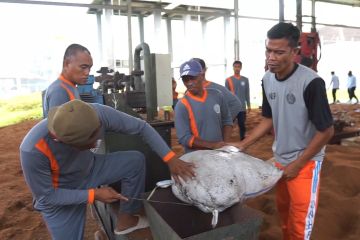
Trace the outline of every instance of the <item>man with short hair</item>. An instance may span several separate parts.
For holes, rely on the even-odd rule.
[[[250,96],[249,85],[249,81],[247,77],[243,76],[240,75],[240,74],[242,67],[242,62],[237,60],[233,62],[233,65],[234,75],[226,79],[225,84],[226,88],[230,90],[235,96],[239,98],[241,105],[241,109],[237,116],[237,118],[239,129],[240,140],[243,140],[245,138],[246,130],[245,121],[246,123],[246,109],[247,107],[249,113],[251,111]]]
[[[352,103],[352,99],[354,98],[356,99],[356,103],[358,103],[359,102],[357,96],[355,95],[356,85],[356,78],[352,73],[352,71],[349,71],[348,74],[348,83],[347,83],[349,98],[349,103]]]
[[[276,199],[284,240],[310,239],[312,229],[314,222],[318,201],[321,165],[325,154],[325,146],[334,134],[333,121],[326,94],[325,83],[322,78],[318,76],[316,72],[293,61],[298,52],[298,44],[300,33],[299,29],[290,23],[281,22],[272,27],[267,33],[266,50],[266,59],[269,70],[265,74],[262,81],[263,92],[262,119],[258,126],[241,142],[237,146],[241,149],[245,149],[274,128],[275,138],[273,145],[273,150],[277,167],[283,168],[283,178],[277,183]]]
[[[204,75],[200,63],[194,60],[184,62],[180,67],[180,75],[184,84],[187,89],[185,96],[178,102],[175,108],[175,126],[177,135],[179,142],[184,148],[186,153],[198,149],[216,149],[228,145],[224,142],[230,141],[232,126],[232,119],[227,105],[220,91],[215,89],[205,89],[203,86]]]
[[[332,91],[333,103],[339,102],[340,101],[336,100],[336,93],[339,88],[339,80],[338,76],[336,76],[334,71],[331,72],[332,77],[331,80],[330,85],[332,85]]]
[[[178,92],[176,91],[177,83],[175,79],[174,78],[173,76],[172,78],[172,93],[173,101],[172,108],[174,109],[178,101]]]
[[[237,117],[238,114],[241,110],[241,104],[239,99],[234,95],[225,87],[221,85],[206,79],[206,74],[207,68],[206,64],[204,60],[199,58],[193,58],[193,60],[195,60],[199,62],[203,70],[204,79],[203,83],[205,88],[207,89],[211,89],[211,88],[219,90],[223,95],[226,102],[228,106],[231,116],[233,120]]]
[[[97,154],[89,150],[96,146],[97,140],[102,138],[105,132],[112,132],[142,136],[145,141],[168,165],[171,173],[177,182],[181,176],[184,180],[194,176],[193,165],[179,160],[156,131],[146,122],[101,104],[91,104],[75,99],[60,106],[51,108],[47,118],[35,125],[28,133],[23,140],[20,147],[20,157],[23,173],[34,199],[34,208],[41,212],[53,239],[83,239],[86,211],[86,204],[92,204],[96,200],[108,203],[121,200],[115,234],[122,235],[149,226],[145,217],[135,215],[141,207],[141,201],[131,199],[138,198],[144,190],[145,178],[145,160],[143,154],[137,151],[122,151],[106,154]],[[98,186],[110,184],[121,180],[121,195],[110,187],[97,188]]]
[[[80,99],[80,95],[76,86],[78,84],[86,84],[93,62],[91,55],[89,50],[83,46],[79,44],[70,44],[67,48],[64,54],[62,71],[58,79],[51,83],[47,89],[43,98],[43,115],[46,119],[49,110],[53,107],[58,106],[71,100],[76,99]]]

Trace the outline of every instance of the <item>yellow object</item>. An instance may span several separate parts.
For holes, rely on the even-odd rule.
[[[167,111],[171,112],[173,110],[172,107],[173,106],[164,106],[161,108],[165,111]]]

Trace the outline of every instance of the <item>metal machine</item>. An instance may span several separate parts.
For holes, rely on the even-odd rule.
[[[154,122],[159,108],[172,105],[171,68],[169,54],[151,54],[148,46],[145,42],[136,47],[134,55],[134,69],[129,76],[122,73],[115,72],[111,69],[104,67],[97,71],[100,75],[95,77],[90,75],[87,84],[78,86],[80,94],[82,100],[89,102],[95,102],[111,106],[126,113],[140,117],[139,113],[143,114],[141,118],[145,118],[149,122]],[[99,87],[94,89],[94,82],[99,83]]]
[[[170,56],[167,54],[151,54],[149,47],[145,42],[136,47],[134,55],[134,69],[130,75],[123,74],[104,67],[97,71],[100,75],[95,77],[90,75],[86,84],[78,86],[80,96],[83,101],[104,104],[133,116],[146,120],[151,126],[155,128],[167,143],[170,147],[171,131],[171,127],[173,127],[173,121],[167,121],[156,119],[159,107],[172,105],[172,92]],[[149,147],[139,136],[131,136],[115,133],[107,133],[105,139],[105,147],[104,152],[111,152],[123,150],[138,150],[144,153],[147,159],[147,169],[146,190],[152,189],[157,181],[163,180],[170,177],[167,166],[163,162]],[[94,87],[95,83],[99,85],[97,88]]]
[[[298,54],[295,58],[295,61],[312,69],[317,72],[317,64],[321,57],[321,52],[319,58],[318,57],[318,48],[322,49],[321,48],[320,40],[318,32],[304,32],[300,34],[299,45],[300,49]]]

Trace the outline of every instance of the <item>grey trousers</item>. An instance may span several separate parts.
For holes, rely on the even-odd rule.
[[[127,197],[139,197],[140,194],[144,192],[145,178],[145,159],[143,154],[137,151],[121,151],[104,155],[94,154],[95,161],[90,175],[86,179],[80,180],[79,189],[86,189],[95,188],[101,185],[105,185],[120,181],[122,190],[121,194]],[[83,237],[86,219],[86,208],[87,204],[80,204],[78,205],[71,205],[57,206],[45,209],[41,212],[53,239],[66,240],[74,239],[81,240]],[[120,202],[120,211],[132,214],[141,208],[141,201]]]

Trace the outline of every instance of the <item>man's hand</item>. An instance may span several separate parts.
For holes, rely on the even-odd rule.
[[[174,157],[169,161],[167,163],[168,165],[171,173],[176,182],[179,183],[181,178],[186,181],[188,179],[195,177],[195,174],[194,169],[195,165],[191,163],[185,162],[181,160],[176,157]]]
[[[296,161],[293,161],[285,167],[283,173],[283,177],[287,179],[288,180],[290,180],[298,176],[298,175],[300,171],[303,167],[303,166],[300,162]]]
[[[243,152],[244,151],[246,147],[244,146],[243,142],[228,142],[227,145],[229,146],[233,146],[239,149],[239,151]]]
[[[97,200],[105,203],[109,203],[114,202],[119,200],[128,201],[128,198],[125,197],[119,193],[114,190],[113,188],[109,187],[102,187],[100,188],[96,188],[95,191],[95,200]]]
[[[223,147],[230,144],[225,143],[227,142],[221,141],[219,142],[214,142],[212,147],[210,148],[213,149],[217,149]]]

